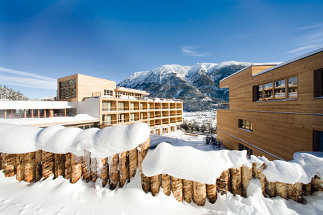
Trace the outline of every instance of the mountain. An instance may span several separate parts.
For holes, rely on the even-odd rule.
[[[0,84],[0,99],[13,100],[28,100],[28,98],[26,98],[23,94],[18,91],[13,90],[6,87],[7,86],[1,86]]]
[[[215,63],[198,63],[192,66],[185,66],[173,64],[171,65],[164,65],[149,71],[144,71],[136,72],[117,85],[125,87],[143,90],[149,92],[151,97],[182,99],[184,103],[184,110],[187,111],[212,110],[213,105],[224,101],[228,101],[228,90],[219,88],[219,81],[224,78],[245,67],[251,65],[251,63],[243,62],[228,61],[219,64]]]

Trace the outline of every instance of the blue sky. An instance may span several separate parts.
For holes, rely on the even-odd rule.
[[[217,63],[230,60],[249,62],[278,62],[288,60],[313,50],[323,47],[323,1],[300,0],[280,1],[258,0],[228,0],[218,1],[214,0],[184,1],[179,0],[147,1],[116,1],[72,0],[68,1],[32,0],[27,1],[1,0],[0,5],[0,84],[22,91],[31,98],[49,95],[55,95],[56,83],[56,78],[77,73],[90,75],[120,82],[136,71],[149,70],[165,64],[171,64],[192,65],[198,62],[212,62]]]

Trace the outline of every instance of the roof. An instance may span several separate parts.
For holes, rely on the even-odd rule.
[[[9,100],[1,101],[0,99],[0,110],[20,109],[63,109],[76,108],[76,103],[65,101],[30,101],[32,100],[26,101],[15,101]]]
[[[149,93],[143,90],[134,89],[130,88],[120,87],[122,86],[117,86],[115,90],[118,91],[124,92],[128,92],[142,94],[146,94],[148,95]]]
[[[233,76],[253,66],[274,66],[282,63],[280,62],[272,62],[268,63],[254,63],[249,66],[246,67],[241,69],[238,71],[220,80],[220,82]]]
[[[318,49],[303,55],[292,59],[288,61],[282,63],[274,67],[266,69],[267,70],[263,70],[263,71],[253,75],[254,76],[256,76],[270,71],[281,67],[289,64],[294,62],[311,56],[317,54],[321,52],[323,52],[323,48],[319,48],[321,49]]]

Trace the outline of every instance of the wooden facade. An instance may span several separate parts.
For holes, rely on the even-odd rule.
[[[218,128],[218,139],[222,141],[224,146],[230,149],[237,149],[242,148],[251,150],[252,154],[259,155],[264,155],[270,159],[280,159],[291,160],[294,153],[298,151],[309,151],[318,150],[317,145],[317,141],[323,141],[323,140],[315,140],[315,135],[323,131],[323,96],[317,96],[317,87],[320,87],[321,80],[316,79],[321,75],[314,75],[323,68],[323,49],[305,56],[277,66],[271,65],[254,65],[246,68],[220,82],[220,87],[225,88],[229,88],[229,110],[218,110],[217,116]],[[251,129],[242,128],[239,124],[239,120],[245,120],[252,123]],[[297,80],[295,85],[290,83],[292,79]],[[262,89],[271,85],[272,88]]]

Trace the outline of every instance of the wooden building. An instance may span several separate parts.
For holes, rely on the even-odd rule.
[[[243,150],[247,150],[248,154],[263,155],[270,159],[277,159],[292,160],[294,152],[303,151],[323,151],[323,48],[278,65],[263,64],[251,65],[220,81],[220,88],[229,88],[229,109],[225,110],[218,110],[217,115],[217,138],[222,141],[224,146],[229,149]]]

